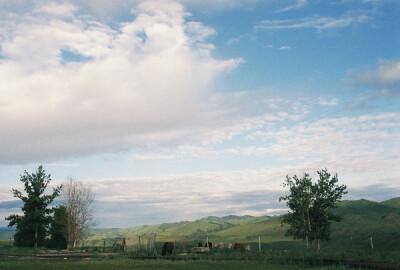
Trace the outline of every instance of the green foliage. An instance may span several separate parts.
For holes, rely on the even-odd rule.
[[[50,248],[66,249],[67,247],[67,238],[66,240],[67,232],[67,218],[68,220],[66,207],[62,205],[55,207],[54,210],[54,216],[51,222],[50,227],[50,239],[47,245]]]
[[[315,184],[307,173],[301,179],[295,175],[292,179],[287,175],[284,185],[289,187],[290,194],[279,199],[281,201],[286,201],[287,205],[292,211],[282,217],[282,222],[289,225],[286,235],[292,235],[294,239],[300,239],[307,240],[311,245],[313,240],[317,239],[319,245],[319,240],[330,240],[330,224],[334,221],[341,221],[340,215],[335,214],[332,210],[336,208],[339,201],[346,192],[346,185],[337,185],[338,178],[336,173],[332,178],[330,173],[325,168],[321,171],[318,171],[319,179]]]
[[[50,175],[46,174],[42,166],[39,166],[36,172],[31,174],[25,171],[20,180],[24,185],[25,195],[21,192],[15,189],[12,190],[13,196],[22,200],[24,204],[22,208],[23,215],[21,216],[13,214],[6,218],[9,222],[9,227],[16,226],[16,232],[14,236],[15,245],[21,247],[39,247],[44,245],[48,227],[51,221],[52,208],[48,208],[49,204],[58,196],[62,187],[61,186],[54,188],[52,193],[49,195],[43,195],[46,189],[51,180]]]

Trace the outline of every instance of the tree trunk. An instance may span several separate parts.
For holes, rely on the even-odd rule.
[[[34,247],[35,251],[36,251],[38,244],[38,224],[36,220],[35,229],[35,234],[34,243]],[[36,210],[35,214],[37,214],[38,208],[37,210],[37,205],[35,209]]]
[[[37,241],[38,242],[37,238],[38,240],[38,231],[37,233],[38,229],[37,227],[38,227],[36,224],[35,228],[35,232],[34,247],[35,251],[36,250],[38,245]]]

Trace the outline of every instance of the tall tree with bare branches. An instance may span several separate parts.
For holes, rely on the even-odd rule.
[[[63,189],[62,193],[64,201],[65,206],[67,211],[67,232],[68,248],[72,248],[76,247],[78,243],[84,239],[87,235],[89,229],[95,225],[93,217],[93,194],[89,185],[87,185],[80,181],[69,178],[67,182],[63,184]]]

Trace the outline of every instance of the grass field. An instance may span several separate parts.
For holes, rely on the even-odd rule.
[[[198,254],[176,255],[164,257],[156,257],[160,255],[152,253],[145,254],[141,252],[109,253],[94,252],[92,253],[68,253],[58,254],[54,249],[50,254],[48,250],[40,249],[35,253],[33,249],[20,249],[14,247],[10,249],[4,248],[0,249],[0,269],[105,269],[224,269],[312,269],[331,269],[338,270],[351,268],[346,268],[350,258],[363,262],[385,264],[400,265],[400,253],[396,251],[392,252],[366,252],[361,250],[357,252],[343,251],[323,251],[319,252],[314,250],[282,251],[269,251],[265,252],[245,251],[241,252],[229,250],[214,250],[204,254]],[[76,255],[83,255],[87,258],[67,257]],[[57,257],[48,258],[56,254]]]
[[[350,260],[378,264],[385,264],[400,265],[400,255],[398,251],[386,252],[374,252],[362,250],[357,251],[333,250],[329,251],[303,250],[292,251],[284,250],[272,250],[263,252],[249,251],[220,250],[216,249],[204,254],[197,254],[177,255],[175,252],[172,256],[162,257],[155,253],[133,252],[106,253],[98,252],[73,252],[39,249],[38,250],[12,247],[2,247],[0,251],[0,269],[114,269],[232,269],[236,270],[245,269],[316,269],[324,270],[329,269],[337,270],[346,269],[351,269],[346,267]],[[77,258],[76,255],[85,257]]]
[[[107,258],[97,258],[88,260],[78,259],[45,259],[26,259],[2,257],[0,259],[0,269],[5,270],[30,269],[34,270],[43,269],[85,269],[89,270],[106,269],[117,269],[121,270],[128,269],[133,269],[137,270],[144,269],[174,269],[178,270],[189,269],[203,270],[214,269],[227,269],[231,270],[260,269],[282,270],[301,269],[333,269],[337,270],[346,269],[346,266],[335,266],[315,267],[298,265],[280,264],[276,264],[268,262],[220,260],[220,261],[205,260],[195,261],[177,261],[155,260],[134,260],[126,258],[117,258],[113,259]]]

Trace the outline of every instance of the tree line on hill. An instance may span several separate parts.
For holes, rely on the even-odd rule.
[[[46,189],[51,181],[51,175],[46,173],[42,166],[39,166],[36,172],[30,174],[26,170],[19,180],[24,184],[25,194],[16,189],[12,189],[13,196],[22,200],[23,204],[22,209],[23,214],[19,215],[13,214],[5,218],[9,222],[8,227],[16,226],[16,231],[14,235],[14,244],[19,247],[28,247],[71,248],[76,246],[85,236],[89,228],[94,225],[92,210],[93,194],[88,186],[79,181],[75,180],[71,178],[63,184],[54,188],[50,194],[45,194]],[[60,194],[62,197],[62,204],[54,207],[49,207]]]

